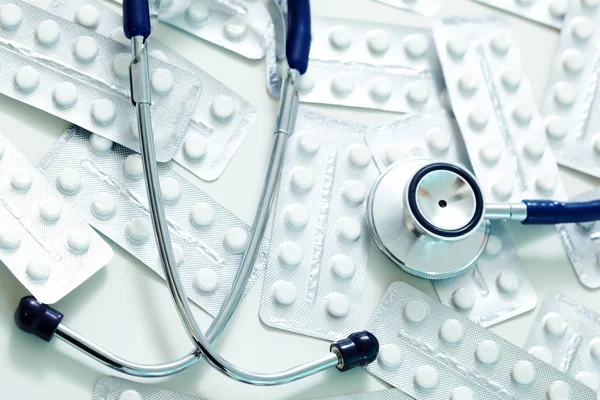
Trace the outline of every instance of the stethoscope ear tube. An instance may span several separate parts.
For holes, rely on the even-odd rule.
[[[145,40],[151,33],[151,26],[149,6],[148,0],[123,0],[123,27],[125,36],[130,39],[136,36],[143,36]]]
[[[550,200],[522,200],[527,209],[527,216],[522,222],[522,224],[547,224],[576,223],[600,220],[600,200],[596,200],[584,202],[561,202]]]
[[[305,73],[308,67],[311,39],[311,29],[310,6],[309,0],[289,0],[287,4],[288,10],[288,19],[287,24],[288,28],[286,44],[286,55],[289,67],[296,70],[301,74]]]

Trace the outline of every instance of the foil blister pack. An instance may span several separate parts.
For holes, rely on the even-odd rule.
[[[475,174],[482,183],[482,188],[489,201],[506,202],[517,202],[527,198],[547,198],[566,199],[566,194],[558,173],[558,167],[543,131],[543,122],[536,106],[529,81],[523,74],[521,57],[507,20],[492,16],[473,17],[447,17],[434,23],[434,36],[454,113],[461,129]]]
[[[523,18],[531,20],[544,25],[559,29],[561,29],[563,24],[564,19],[569,7],[570,0],[490,0],[474,0],[474,1],[491,6],[510,13]]]
[[[442,0],[374,0],[382,3],[403,10],[411,12],[425,16],[430,17],[436,14],[439,10],[441,6]]]
[[[127,133],[135,119],[135,108],[131,106],[129,77],[130,49],[83,26],[67,21],[39,8],[18,0],[13,1],[1,0],[0,5],[4,19],[0,18],[0,52],[4,61],[5,72],[13,79],[4,79],[0,84],[1,93],[92,131],[132,149],[139,150],[139,143]],[[158,161],[169,161],[177,150],[201,91],[201,83],[197,78],[185,71],[153,58],[150,62],[151,84],[153,95],[153,122]]]
[[[597,48],[597,43],[600,37],[600,31],[597,27],[600,22],[600,14],[598,1],[572,0],[570,5],[555,53],[540,110],[545,119],[545,131],[552,149],[559,164],[600,178],[600,136],[597,132],[600,126],[600,117],[595,111],[598,107],[598,81],[600,77],[600,53]]]
[[[459,164],[471,170],[469,158],[459,129],[454,118],[444,112],[430,114],[407,114],[385,124],[369,127],[365,136],[365,140],[372,154],[378,169],[382,171],[395,162],[408,158],[417,157],[422,157]]]
[[[588,386],[596,393],[600,394],[600,315],[558,292],[551,292],[546,295],[526,340],[524,348],[531,354],[537,357]]]
[[[149,385],[136,382],[113,376],[103,376],[96,382],[91,400],[200,400],[199,398],[174,392]]]
[[[442,304],[452,308],[477,323],[484,327],[488,327],[534,309],[537,303],[537,295],[514,248],[501,222],[495,221],[491,223],[490,235],[482,255],[471,269],[455,278],[432,281]]]
[[[109,262],[113,255],[111,247],[89,226],[82,220],[78,211],[70,208],[56,194],[56,187],[54,182],[46,180],[13,144],[0,133],[0,259],[27,290],[41,302],[53,304],[76,288]]]
[[[365,127],[306,110],[300,107],[295,130],[288,143],[277,201],[266,275],[261,299],[260,316],[263,322],[272,327],[329,340],[334,340],[357,330],[370,241],[366,218],[366,199],[369,190],[378,173],[364,140]]]
[[[518,347],[472,321],[465,316],[452,310],[405,283],[396,282],[389,287],[367,325],[366,329],[374,334],[381,344],[378,360],[365,367],[369,372],[418,400],[477,399],[512,399],[516,400],[537,399],[596,399],[595,393],[577,380],[559,371]]]
[[[65,203],[81,211],[87,222],[161,276],[162,270],[156,245],[149,212],[141,156],[100,136],[88,132],[72,125],[58,140],[37,167],[49,181],[60,183],[65,177],[75,182],[57,193]],[[231,286],[247,243],[250,227],[221,205],[166,165],[159,165],[160,187],[179,273],[187,296],[211,315],[216,315]],[[265,268],[268,243],[264,241],[248,284],[247,291]]]
[[[241,145],[255,124],[257,117],[256,109],[247,101],[207,73],[154,37],[148,39],[149,55],[188,71],[199,79],[203,88],[179,147],[174,157],[175,161],[201,179],[211,181],[218,179]],[[77,21],[77,12],[83,7],[91,7],[99,16],[99,22],[95,29],[100,34],[108,36],[129,46],[131,42],[123,36],[122,17],[98,0],[54,0],[48,11],[72,21]],[[139,135],[133,124],[129,131],[137,141]]]

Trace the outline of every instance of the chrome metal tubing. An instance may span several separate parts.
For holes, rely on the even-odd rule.
[[[299,79],[300,75],[297,70],[291,69],[288,73],[284,82],[283,83],[281,91],[279,108],[275,131],[277,133],[281,132],[290,135],[292,134],[295,126],[298,106],[299,104],[298,93],[296,89],[295,82]]]
[[[527,218],[527,206],[521,202],[519,203],[497,204],[494,203],[490,204],[486,204],[485,213],[485,219],[490,220],[512,220],[521,222]]]

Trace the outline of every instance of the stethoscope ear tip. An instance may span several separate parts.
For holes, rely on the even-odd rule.
[[[34,296],[25,296],[20,301],[14,315],[15,323],[22,331],[33,334],[48,342],[50,341],[63,318],[63,314],[46,305],[41,303]]]
[[[347,338],[336,341],[330,345],[330,351],[334,352],[338,357],[339,361],[337,368],[341,371],[346,371],[359,366],[364,366],[369,364],[375,360],[378,356],[379,350],[379,341],[373,334],[367,331],[361,331],[350,334]]]

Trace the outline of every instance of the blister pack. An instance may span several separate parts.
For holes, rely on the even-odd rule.
[[[565,251],[570,260],[576,274],[581,283],[587,287],[593,289],[600,288],[600,224],[597,222],[585,222],[587,223],[569,224],[561,224],[556,226],[561,241]],[[590,201],[600,198],[600,190],[596,188],[572,198],[571,201]]]
[[[55,303],[85,281],[110,261],[113,255],[111,247],[89,226],[81,218],[77,210],[69,208],[57,195],[55,185],[43,177],[17,148],[0,133],[0,259],[27,290],[41,302],[50,304]]]
[[[174,392],[149,385],[131,381],[121,378],[113,376],[103,376],[97,381],[93,391],[92,400],[201,400],[199,398]]]
[[[4,62],[5,73],[13,78],[0,81],[1,93],[83,127],[135,150],[139,150],[139,143],[127,133],[135,119],[135,110],[130,101],[129,65],[131,58],[129,48],[77,24],[65,20],[45,11],[21,1],[1,0],[0,5],[0,53]],[[197,78],[187,72],[153,58],[150,62],[151,83],[153,94],[153,123],[158,161],[169,161],[178,149],[201,90],[201,83]],[[85,24],[94,24],[86,19]]]
[[[570,0],[481,0],[474,0],[474,1],[491,6],[510,13],[520,17],[534,21],[554,28],[561,29],[563,24],[563,20],[568,10],[569,6]]]
[[[156,245],[149,212],[141,156],[96,134],[92,134],[73,125],[61,137],[49,151],[38,167],[49,181],[57,183],[58,193],[65,203],[81,211],[85,220],[128,252],[162,276],[162,270]],[[247,243],[250,227],[221,205],[166,165],[159,165],[160,187],[179,272],[187,296],[211,315],[216,315],[231,286]],[[268,242],[264,240],[248,285],[249,289],[264,269]]]
[[[406,394],[398,389],[389,389],[387,390],[382,390],[370,392],[350,394],[348,395],[317,399],[318,400],[414,400],[413,397]]]
[[[583,384],[538,359],[524,350],[505,340],[459,313],[452,310],[405,283],[396,282],[389,287],[371,318],[366,328],[378,338],[380,345],[378,360],[365,367],[369,372],[418,400],[483,399],[541,400],[546,399],[596,399],[595,393]]]
[[[374,0],[396,8],[426,16],[430,17],[436,14],[439,10],[441,6],[441,0]]]
[[[465,315],[473,321],[485,327],[491,326],[533,309],[537,303],[537,295],[513,246],[500,221],[492,221],[491,226],[491,233],[483,253],[476,263],[469,271],[454,278],[433,281],[433,285],[442,303]]]
[[[297,117],[295,133],[289,139],[279,189],[267,269],[260,306],[260,315],[263,322],[272,327],[333,341],[358,329],[360,309],[370,243],[366,217],[366,197],[378,173],[364,140],[365,127],[306,110],[301,107]]]
[[[587,308],[575,301],[558,292],[552,292],[547,294],[526,340],[524,348],[531,354],[571,376],[588,386],[596,393],[600,394],[600,314]]]
[[[597,48],[597,43],[600,38],[600,31],[597,27],[600,22],[599,2],[595,0],[572,0],[564,24],[551,68],[544,96],[541,103],[540,110],[545,119],[545,131],[552,149],[559,164],[569,167],[600,178],[600,136],[597,132],[600,127],[600,115],[593,111],[599,108],[597,92],[600,75],[600,53]]]
[[[150,56],[175,65],[195,75],[200,80],[203,89],[199,96],[196,108],[193,112],[181,143],[174,157],[175,161],[203,180],[210,181],[216,180],[220,176],[239,148],[255,124],[257,117],[256,109],[244,99],[210,75],[152,36],[148,41]],[[129,46],[130,42],[124,35],[122,27],[122,17],[98,0],[54,0],[48,10],[71,21],[77,21],[77,14],[82,8],[90,7],[98,13],[100,22],[95,29],[100,34],[108,36]],[[137,129],[133,127],[129,130],[137,140],[138,134]]]
[[[382,171],[392,164],[400,160],[413,157],[424,157],[459,164],[471,169],[470,163],[460,131],[453,117],[444,112],[430,114],[408,114],[382,125],[369,127],[365,136],[365,140],[378,168]]]
[[[434,36],[453,109],[466,145],[475,174],[481,183],[485,195],[490,201],[517,202],[527,198],[547,198],[566,199],[566,194],[558,173],[558,167],[543,132],[543,122],[536,106],[529,81],[523,74],[521,57],[508,23],[505,19],[492,16],[474,17],[450,17],[434,22]]]

